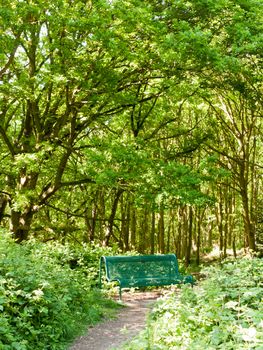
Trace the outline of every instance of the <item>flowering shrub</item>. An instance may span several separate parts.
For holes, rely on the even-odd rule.
[[[126,350],[174,350],[178,349],[191,350],[209,350],[222,349],[226,350],[263,349],[263,323],[262,319],[263,309],[263,260],[255,258],[251,259],[245,258],[240,260],[228,261],[221,266],[210,267],[202,270],[208,277],[192,289],[184,285],[179,295],[173,294],[159,302],[149,317],[147,329],[135,340],[125,347]]]
[[[35,242],[29,242],[24,245],[18,245],[4,235],[0,240],[0,350],[10,350],[65,349],[69,341],[75,337],[85,325],[95,323],[105,314],[106,310],[113,308],[115,304],[109,300],[105,300],[95,288],[99,257],[102,253],[102,248],[97,247],[72,248],[69,244],[65,246],[57,243],[42,244]],[[70,264],[74,260],[74,269]]]

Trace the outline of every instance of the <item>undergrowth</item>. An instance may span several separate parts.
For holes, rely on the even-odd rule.
[[[149,316],[146,330],[138,337],[124,347],[125,350],[174,350],[178,349],[189,350],[215,350],[219,349],[226,350],[263,349],[263,322],[262,318],[263,312],[263,260],[258,258],[251,259],[243,258],[239,260],[229,260],[220,265],[207,267],[201,271],[208,277],[193,288],[183,285],[181,292],[162,299],[158,303]]]
[[[98,280],[98,265],[99,257],[107,252],[102,248],[85,246],[81,248],[75,248],[69,245],[64,245],[57,243],[43,244],[32,241],[19,245],[3,234],[0,240],[0,350],[43,350],[47,349],[58,350],[66,349],[69,343],[88,325],[96,323],[106,314],[112,313],[117,306],[114,302],[104,298],[96,287]]]

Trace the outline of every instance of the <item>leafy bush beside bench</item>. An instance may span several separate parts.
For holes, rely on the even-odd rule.
[[[178,349],[197,350],[220,350],[243,350],[248,349],[263,350],[263,322],[262,318],[263,312],[263,259],[245,259],[225,262],[222,266],[205,268],[202,272],[207,275],[207,279],[200,283],[194,289],[183,287],[180,295],[173,294],[168,298],[161,300],[150,315],[146,331],[124,348],[130,350],[174,350]]]
[[[100,248],[85,247],[81,250],[56,243],[48,244],[42,244],[34,242],[30,242],[24,245],[18,245],[8,238],[2,237],[0,243],[0,349],[24,350],[65,349],[68,342],[87,324],[92,324],[98,321],[107,310],[114,307],[114,303],[103,299],[99,294],[94,292],[91,287],[97,272],[96,266],[102,253]],[[74,260],[74,268],[70,265]]]

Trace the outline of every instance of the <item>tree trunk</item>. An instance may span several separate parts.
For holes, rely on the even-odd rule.
[[[151,231],[150,235],[151,233],[150,240],[150,250],[151,254],[154,254],[155,250],[155,213],[153,209],[151,219],[152,219],[151,222]]]
[[[255,233],[255,229],[254,224],[251,219],[252,215],[250,211],[251,208],[249,203],[248,186],[247,174],[248,172],[246,168],[249,166],[244,164],[245,163],[244,161],[240,161],[240,176],[239,180],[240,190],[242,201],[243,211],[243,215],[245,234],[248,242],[249,248],[250,250],[254,251],[256,250]]]
[[[172,219],[170,215],[169,220],[167,231],[167,243],[165,249],[166,253],[169,252],[170,252],[171,239],[172,223],[171,221]]]
[[[187,206],[183,206],[182,209],[182,258],[186,259],[188,246],[188,234],[189,224],[188,215]]]
[[[131,214],[131,238],[130,243],[132,248],[135,249],[136,241],[136,210],[132,205]]]
[[[234,233],[232,236],[232,246],[233,254],[235,258],[237,257],[236,248],[236,238]]]
[[[176,254],[179,259],[181,259],[183,254],[182,251],[183,251],[182,244],[183,227],[182,216],[182,209],[183,208],[179,207],[177,212],[178,226],[178,232],[176,240]]]
[[[139,227],[139,231],[138,248],[138,252],[142,254],[145,253],[147,246],[146,238],[148,229],[148,221],[147,223],[148,217],[148,212],[146,207],[144,210],[140,210],[140,214],[139,219],[140,217]]]
[[[17,204],[16,201],[17,198],[14,199],[14,203],[10,200],[11,213],[10,224],[10,229],[15,240],[19,243],[23,241],[28,239],[29,233],[31,226],[32,221],[34,214],[37,212],[38,208],[36,204],[37,201],[32,194],[32,198],[28,199],[28,203],[23,204],[21,209],[19,210],[12,209],[13,204]],[[19,194],[22,190],[25,194],[34,192],[36,188],[37,180],[39,175],[37,172],[33,172],[29,171],[27,174],[26,166],[20,169],[18,180],[15,185]],[[14,178],[11,178],[7,181],[14,184]]]
[[[1,194],[0,197],[0,225],[3,219],[5,214],[5,210],[8,202],[8,199],[6,195]]]
[[[95,203],[91,203],[90,206],[90,207],[85,214],[84,218],[87,229],[87,235],[88,241],[86,238],[86,241],[91,242],[93,242],[95,238],[95,234],[97,215],[97,208]]]
[[[108,247],[110,239],[111,238],[113,234],[113,230],[114,220],[117,210],[119,200],[124,190],[120,189],[116,192],[116,194],[112,205],[111,212],[111,213],[108,220],[108,224],[107,231],[104,238],[103,245]]]
[[[99,202],[98,207],[98,215],[99,215],[101,219],[98,225],[98,234],[100,242],[104,243],[103,242],[105,236],[107,224],[106,226],[106,217],[105,198],[105,193],[103,190],[99,190],[99,194],[98,199]]]
[[[34,212],[33,211],[31,207],[28,207],[24,212],[20,212],[13,210],[11,210],[11,215],[10,228],[13,237],[17,243],[21,243],[23,241],[28,239],[28,237]]]
[[[250,214],[248,200],[246,193],[243,193],[242,195],[243,211],[243,215],[245,232],[248,242],[250,250],[255,251],[256,249],[255,237],[255,233],[254,226],[250,219]]]
[[[201,213],[201,209],[199,208],[198,207],[197,216],[197,229],[196,246],[196,264],[199,265],[200,263],[200,257],[201,239],[201,223],[203,219],[205,211],[204,209]]]
[[[217,223],[219,234],[219,248],[220,254],[222,257],[224,246],[224,237],[223,224],[224,216],[223,209],[222,194],[222,190],[223,189],[219,188],[219,200],[218,207],[216,211]]]
[[[129,249],[129,234],[130,214],[130,203],[128,195],[127,195],[125,201],[122,195],[121,206],[121,216],[122,222],[121,220],[122,225],[121,226],[121,230],[123,245],[125,251],[128,251]]]
[[[192,206],[190,206],[189,211],[189,219],[188,232],[188,236],[186,240],[187,245],[186,248],[185,263],[187,267],[190,263],[191,257],[192,244],[193,228],[193,210]]]
[[[158,232],[159,240],[158,238],[159,246],[159,251],[162,255],[165,251],[165,235],[164,218],[164,211],[163,207],[160,208],[159,217],[159,228]]]

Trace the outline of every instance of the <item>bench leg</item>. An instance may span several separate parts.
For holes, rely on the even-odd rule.
[[[122,298],[122,294],[121,285],[119,288],[119,299],[121,302]]]
[[[103,260],[101,257],[100,259],[99,274],[99,287],[101,290],[102,286],[102,268]]]

